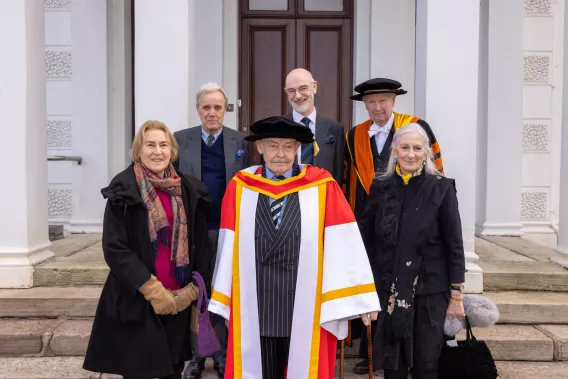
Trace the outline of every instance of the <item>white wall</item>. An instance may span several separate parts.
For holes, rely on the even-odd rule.
[[[107,1],[86,1],[74,0],[72,7],[72,33],[73,43],[71,48],[73,59],[73,116],[72,121],[74,126],[73,141],[74,152],[84,159],[81,165],[73,164],[73,214],[69,226],[70,232],[101,232],[105,201],[100,193],[100,189],[108,185],[109,181],[108,164],[109,151],[107,135],[108,131],[107,40]]]
[[[188,105],[193,99],[193,94],[191,89],[195,88],[193,78],[195,53],[194,46],[194,2],[185,0],[170,0],[166,1],[150,0],[137,0],[135,4],[135,122],[136,131],[147,120],[159,120],[163,122],[173,131],[187,128],[190,123],[190,111]]]
[[[354,56],[354,86],[371,78],[382,77],[398,80],[409,93],[405,95],[397,97],[395,112],[414,114],[415,29],[415,0],[357,0],[355,4],[355,14],[354,39],[355,43]],[[369,119],[368,114],[362,102],[354,102],[354,125]]]

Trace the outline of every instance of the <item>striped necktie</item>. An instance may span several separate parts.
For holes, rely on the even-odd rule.
[[[282,211],[282,207],[284,202],[285,196],[278,199],[276,199],[272,202],[271,209],[271,213],[273,222],[276,229],[278,229],[278,221],[280,217],[280,215]],[[277,182],[286,179],[284,176],[280,175],[272,177],[272,180]]]
[[[215,141],[214,136],[210,134],[207,139],[207,143],[206,143],[209,148],[213,145]]]
[[[301,144],[301,163],[304,164],[313,164],[314,156],[314,144],[312,143]],[[301,121],[301,122],[305,127],[309,128],[310,119],[308,117],[304,117]]]

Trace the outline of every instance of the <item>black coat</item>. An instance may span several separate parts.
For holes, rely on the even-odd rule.
[[[190,309],[173,316],[157,316],[151,305],[137,289],[156,273],[148,226],[148,213],[140,194],[132,165],[112,179],[109,186],[101,190],[104,197],[108,199],[104,215],[102,244],[105,259],[110,268],[110,272],[102,290],[83,367],[90,371],[119,374],[143,379],[167,376],[173,374],[173,364],[190,359],[189,333]],[[190,259],[190,270],[200,272],[209,289],[212,275],[211,260],[207,258],[209,251],[206,222],[206,213],[209,202],[206,186],[197,179],[180,174],[182,181],[182,196],[187,216]]]
[[[417,228],[418,232],[416,241],[404,241],[406,246],[417,246],[418,254],[422,257],[419,272],[419,280],[416,290],[416,295],[425,295],[449,290],[451,283],[463,283],[465,274],[465,260],[463,246],[461,223],[454,181],[443,176],[438,177],[441,182],[424,201],[420,219],[416,218],[410,208],[414,199],[426,177],[424,174],[410,179],[409,184],[405,186],[400,176],[395,174],[390,180],[392,185],[381,185],[380,179],[375,179],[371,187],[370,194],[363,213],[359,219],[358,223],[368,254],[378,291],[388,291],[390,285],[385,280],[385,269],[388,265],[388,258],[384,252],[387,251],[383,223],[387,222],[391,224],[393,220],[386,220],[384,206],[396,204],[395,221],[398,236],[407,234],[405,228]]]

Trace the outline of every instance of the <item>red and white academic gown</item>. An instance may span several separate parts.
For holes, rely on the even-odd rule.
[[[364,313],[381,310],[368,258],[353,214],[340,188],[327,171],[308,165],[301,165],[302,171],[298,176],[277,182],[262,178],[262,166],[253,166],[239,172],[229,183],[222,205],[221,225],[211,301],[208,310],[230,320],[225,379],[262,379],[261,354],[256,286],[255,243],[255,217],[259,193],[276,199],[298,191],[301,213],[301,242],[287,372],[287,379],[333,379],[336,357],[336,342],[345,338],[348,332],[348,321]]]

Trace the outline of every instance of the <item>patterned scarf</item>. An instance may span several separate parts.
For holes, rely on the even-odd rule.
[[[148,226],[154,255],[156,259],[159,242],[171,245],[170,261],[171,265],[171,275],[175,275],[176,282],[181,286],[186,285],[190,278],[185,271],[189,266],[189,247],[186,214],[182,198],[181,179],[170,162],[165,172],[164,177],[160,178],[157,174],[147,168],[140,163],[134,163],[134,170],[141,195],[148,212]],[[166,213],[155,189],[163,191],[170,195],[173,218],[173,224],[171,228],[171,235],[167,235],[170,230]]]

